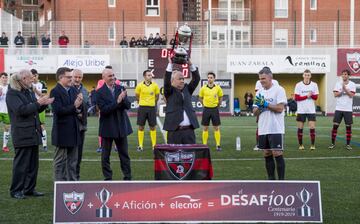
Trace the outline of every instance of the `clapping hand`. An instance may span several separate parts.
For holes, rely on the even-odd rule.
[[[263,95],[259,94],[258,97],[257,95],[254,101],[255,105],[256,105],[260,108],[267,108],[269,104],[265,99]]]
[[[75,108],[78,108],[82,105],[83,101],[83,97],[82,93],[79,93],[77,96],[77,97],[74,103]]]
[[[127,91],[125,90],[123,91],[119,94],[119,95],[117,99],[117,103],[121,103],[123,99],[127,96]]]
[[[41,96],[37,101],[37,104],[38,102],[40,106],[47,105],[51,104],[54,100],[54,97],[51,98],[47,95],[43,95],[45,96]]]

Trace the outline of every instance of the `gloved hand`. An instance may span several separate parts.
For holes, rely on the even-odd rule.
[[[265,99],[263,95],[259,94],[258,97],[257,95],[254,101],[255,105],[256,105],[260,108],[267,108],[269,104],[268,103]]]

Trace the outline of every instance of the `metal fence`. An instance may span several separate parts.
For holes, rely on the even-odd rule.
[[[360,21],[355,21],[353,32],[349,21],[329,21],[307,22],[303,25],[300,21],[289,21],[253,22],[249,19],[251,11],[246,10],[237,15],[241,17],[230,21],[220,18],[224,17],[224,12],[220,11],[215,11],[212,17],[219,18],[213,20],[191,21],[186,22],[191,27],[194,33],[194,38],[193,42],[194,46],[199,47],[232,48],[269,47],[273,48],[304,47],[354,47],[360,45]],[[93,48],[114,47],[120,47],[119,43],[125,36],[128,42],[133,36],[136,40],[145,36],[148,38],[151,33],[154,37],[157,32],[161,35],[165,35],[168,43],[174,36],[176,29],[185,22],[165,22],[113,21],[57,21],[23,22],[1,10],[1,31],[6,31],[12,44],[13,39],[18,31],[22,31],[26,40],[29,35],[34,32],[41,44],[41,37],[47,33],[49,34],[52,41],[51,45],[55,47],[62,30],[69,37],[71,46],[76,47],[84,47],[85,43]]]

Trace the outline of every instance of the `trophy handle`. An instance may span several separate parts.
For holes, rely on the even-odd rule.
[[[189,47],[188,54],[188,58],[191,58],[191,51],[192,47],[193,33],[191,33]]]

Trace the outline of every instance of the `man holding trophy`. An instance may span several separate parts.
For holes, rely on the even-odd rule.
[[[191,99],[192,95],[199,83],[200,79],[200,75],[197,67],[193,65],[190,59],[192,36],[191,30],[187,25],[183,25],[178,30],[175,36],[175,39],[172,50],[169,55],[168,60],[169,61],[164,79],[164,94],[167,104],[166,114],[164,124],[164,130],[168,131],[167,138],[167,142],[170,144],[196,144],[196,139],[194,129],[198,128],[199,126],[196,115],[193,109]],[[174,64],[182,65],[187,63],[193,76],[189,84],[185,84],[184,79],[184,75],[178,70],[173,69]],[[184,46],[189,43],[189,47],[187,50]]]

